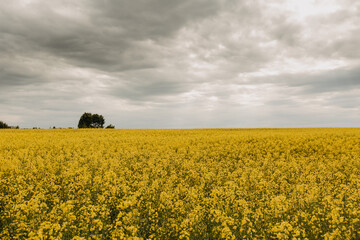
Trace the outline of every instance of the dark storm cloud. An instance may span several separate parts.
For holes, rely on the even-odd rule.
[[[173,34],[187,23],[213,14],[219,10],[220,3],[216,1],[171,1],[158,0],[136,1],[129,0],[115,1],[109,0],[105,1],[81,1],[74,3],[67,1],[39,2],[20,7],[16,5],[22,1],[15,1],[11,3],[2,3],[0,28],[2,33],[8,35],[7,39],[1,39],[8,44],[7,52],[21,51],[30,54],[35,51],[45,52],[58,57],[82,67],[90,67],[107,70],[120,70],[155,67],[157,62],[149,60],[145,63],[138,63],[143,56],[147,57],[136,42],[146,40],[159,40]],[[9,44],[11,40],[14,44]]]
[[[184,26],[187,22],[202,18],[216,13],[219,9],[220,5],[220,1],[196,0],[198,1],[186,0],[183,1],[171,0],[166,1],[162,0],[141,0],[137,1],[127,0],[107,0],[103,1],[92,1],[95,12],[93,21],[100,27],[102,24],[115,26],[121,31],[122,31],[125,38],[141,40],[146,39],[155,39],[167,36],[175,32],[180,28]],[[96,11],[96,9],[100,9],[100,11]]]

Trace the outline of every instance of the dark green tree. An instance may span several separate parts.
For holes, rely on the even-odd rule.
[[[0,122],[0,128],[9,128],[9,127],[5,122],[1,121]]]
[[[87,113],[85,112],[81,117],[78,124],[78,128],[103,128],[103,126],[105,122],[104,118],[102,115],[96,114]]]
[[[105,122],[104,117],[102,115],[94,114],[92,116],[92,120],[91,127],[94,128],[102,128],[105,126],[103,126]]]
[[[92,115],[91,113],[87,113],[85,112],[81,117],[78,124],[78,128],[89,128],[91,127],[92,119]]]

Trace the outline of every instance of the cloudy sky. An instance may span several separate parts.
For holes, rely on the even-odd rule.
[[[360,127],[360,2],[346,0],[135,0],[13,0],[0,2],[0,120],[22,127],[76,127],[82,113],[87,112],[102,114],[108,124],[112,123],[118,128],[193,128],[216,127]]]

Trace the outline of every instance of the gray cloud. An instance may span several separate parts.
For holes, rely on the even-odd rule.
[[[93,1],[94,7],[96,9],[102,9],[95,14],[100,21],[95,20],[96,24],[110,24],[114,26],[117,26],[123,31],[126,38],[136,39],[140,40],[147,39],[154,39],[166,36],[175,32],[180,28],[184,26],[187,22],[191,21],[212,15],[218,11],[220,6],[220,1],[213,0],[209,1],[203,0],[193,1],[189,0],[181,1],[172,0],[168,1],[158,0],[142,0],[138,1],[124,0],[119,1],[113,0],[101,1]]]
[[[298,92],[309,94],[315,94],[333,92],[342,92],[351,90],[356,89],[360,89],[360,66],[355,68],[349,69],[346,68],[342,69],[331,70],[323,72],[307,73],[286,74],[277,76],[265,77],[258,77],[252,79],[253,83],[270,83],[274,84],[288,87],[297,88],[302,90]]]
[[[62,126],[75,126],[78,116],[85,111],[99,112],[107,116],[110,121],[119,127],[231,127],[330,126],[358,126],[360,118],[358,113],[360,76],[360,52],[356,51],[360,33],[359,21],[360,5],[351,1],[265,1],[183,0],[98,1],[92,0],[71,1],[67,0],[42,1],[36,0],[0,2],[0,119],[26,127],[55,125]],[[342,115],[333,118],[334,110]]]
[[[16,1],[2,4],[1,20],[0,30],[9,37],[1,40],[9,45],[10,50],[27,52],[38,51],[45,52],[65,60],[80,67],[92,67],[108,71],[145,68],[157,65],[150,61],[143,63],[138,63],[141,58],[146,57],[146,52],[139,48],[138,41],[149,40],[155,41],[169,36],[174,33],[188,22],[215,14],[219,9],[220,5],[219,1],[174,1],[153,0],[149,1],[132,1],[128,0],[116,1],[80,1],[76,3],[58,0],[46,3],[42,2],[36,2],[22,7],[22,1]],[[8,41],[16,41],[10,45]]]

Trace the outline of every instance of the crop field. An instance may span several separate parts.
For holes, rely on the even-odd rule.
[[[0,239],[360,239],[360,129],[210,129],[188,130],[143,130],[75,129],[52,130],[0,130]]]

